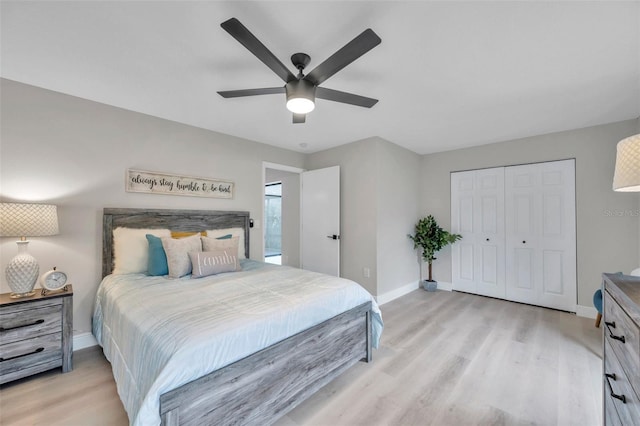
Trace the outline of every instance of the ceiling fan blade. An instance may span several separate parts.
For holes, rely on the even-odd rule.
[[[235,18],[231,18],[220,25],[225,30],[266,65],[280,77],[283,81],[287,82],[297,79],[282,62],[278,60],[272,52],[249,31],[240,21]]]
[[[382,42],[375,32],[371,29],[367,29],[319,65],[304,77],[304,78],[317,86],[373,48]]]
[[[370,108],[378,102],[378,100],[362,96],[340,91],[325,88],[321,87],[316,87],[316,98],[349,104],[363,107]]]
[[[222,97],[227,98],[241,97],[250,96],[263,95],[274,94],[285,93],[285,86],[281,87],[265,88],[249,89],[238,90],[222,91],[216,92],[222,96]]]
[[[293,122],[294,124],[299,123],[305,123],[306,118],[306,114],[303,114],[293,113]]]

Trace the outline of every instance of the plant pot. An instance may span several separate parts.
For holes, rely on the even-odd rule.
[[[423,280],[422,283],[423,288],[427,291],[433,292],[437,290],[437,281],[433,280]]]

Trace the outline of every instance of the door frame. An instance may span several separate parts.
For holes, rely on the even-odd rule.
[[[262,164],[262,174],[261,197],[261,230],[260,234],[261,238],[262,260],[264,263],[265,247],[265,232],[266,228],[265,225],[266,221],[265,214],[265,203],[264,198],[265,196],[264,189],[266,185],[266,170],[269,169],[284,171],[301,175],[306,170],[301,168],[285,165],[263,161]],[[302,220],[300,220],[300,226],[299,235],[301,235],[302,229]],[[299,179],[300,183],[300,192],[302,189],[302,179]],[[301,258],[301,247],[299,247],[299,258]],[[297,207],[301,212],[301,204]]]

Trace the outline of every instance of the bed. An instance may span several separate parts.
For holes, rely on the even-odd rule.
[[[182,210],[107,209],[103,213],[103,279],[97,294],[92,329],[112,367],[119,393],[133,425],[270,424],[357,362],[371,360],[372,347],[376,347],[382,327],[380,312],[371,295],[351,281],[297,269],[264,264],[249,259],[249,212]],[[239,227],[244,231],[244,253],[248,259],[241,261],[242,271],[195,279],[188,276],[176,279],[138,274],[112,275],[114,254],[113,230],[120,228],[163,228],[186,232]]]

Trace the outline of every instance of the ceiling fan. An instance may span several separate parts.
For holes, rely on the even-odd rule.
[[[287,84],[279,87],[224,91],[217,92],[223,97],[228,98],[285,93],[287,101],[287,108],[293,112],[293,123],[304,123],[307,113],[312,111],[315,106],[315,98],[329,100],[369,108],[376,104],[378,100],[350,93],[319,87],[323,82],[379,44],[381,40],[373,30],[367,29],[344,46],[306,75],[302,72],[310,61],[310,56],[304,53],[296,53],[291,56],[291,61],[298,71],[297,76],[290,72],[287,67],[237,19],[232,17],[220,26],[244,46],[282,79]]]

